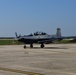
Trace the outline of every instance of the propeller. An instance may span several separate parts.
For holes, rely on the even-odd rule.
[[[21,33],[18,37],[18,35],[16,31],[15,34],[16,38],[17,38],[21,37]]]
[[[18,37],[17,32],[15,32],[16,38]]]

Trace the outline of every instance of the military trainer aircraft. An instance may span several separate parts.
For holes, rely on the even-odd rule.
[[[61,32],[60,28],[57,28],[57,31],[55,35],[48,35],[47,33],[43,32],[38,32],[38,31],[32,34],[28,35],[21,36],[21,35],[18,36],[16,32],[15,34],[16,36],[18,41],[21,42],[23,42],[25,44],[24,47],[25,48],[26,48],[26,44],[30,44],[30,48],[33,48],[33,44],[36,43],[41,44],[40,47],[43,48],[45,47],[44,44],[48,44],[51,43],[56,40],[59,41],[63,39],[64,39],[68,38],[66,39],[71,38],[76,38],[76,36],[72,36],[66,37],[61,36]]]

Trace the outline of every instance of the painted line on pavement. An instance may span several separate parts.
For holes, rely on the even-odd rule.
[[[31,72],[19,70],[7,68],[4,68],[0,67],[0,70],[6,71],[19,73],[23,74],[32,75],[43,75],[43,74]]]

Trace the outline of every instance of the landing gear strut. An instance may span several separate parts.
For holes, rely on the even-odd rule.
[[[30,44],[30,48],[33,48],[33,44]]]
[[[44,48],[44,44],[42,42],[41,47],[42,48]]]

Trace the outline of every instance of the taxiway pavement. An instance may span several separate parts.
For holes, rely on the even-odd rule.
[[[31,49],[31,47],[30,49],[28,45],[26,49],[25,48],[24,50],[22,45],[10,45],[0,46],[0,75],[76,75],[76,44],[49,44],[44,46],[47,46],[44,48],[40,48],[40,45],[34,45],[34,48]]]

